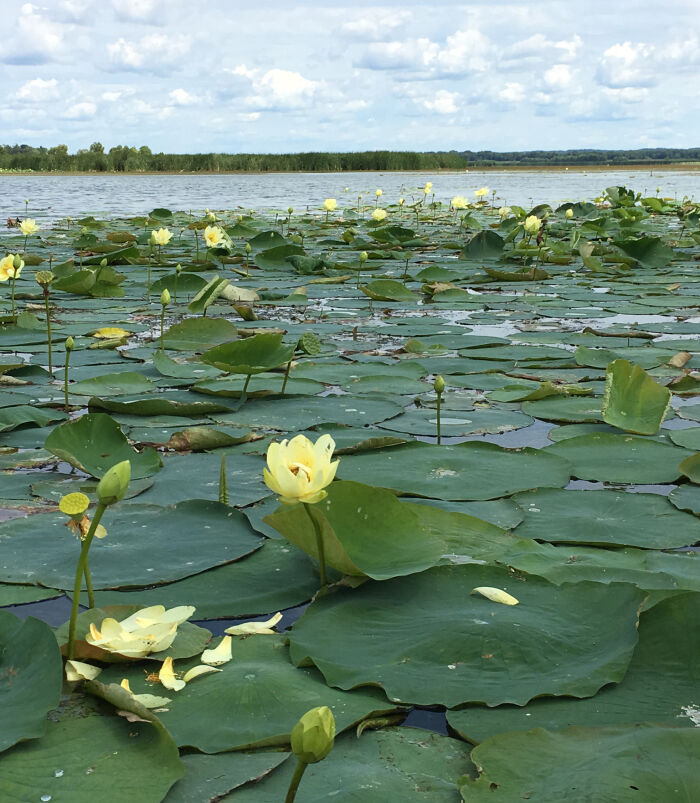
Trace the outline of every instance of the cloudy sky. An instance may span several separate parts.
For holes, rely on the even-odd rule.
[[[0,143],[67,144],[71,151],[99,140],[106,146],[148,144],[154,151],[203,152],[393,149],[562,149],[574,147],[700,146],[700,0],[571,0],[442,2],[286,1],[243,2],[236,0],[47,0],[39,4],[0,0],[4,41],[0,56]]]

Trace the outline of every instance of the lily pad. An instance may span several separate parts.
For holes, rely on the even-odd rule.
[[[201,355],[202,362],[212,365],[221,370],[231,373],[253,374],[263,372],[280,366],[289,362],[294,352],[294,346],[285,346],[282,342],[282,335],[274,334],[259,334],[252,337],[220,345],[208,350]]]
[[[626,360],[615,360],[607,367],[605,388],[602,406],[602,417],[605,422],[628,432],[644,435],[653,435],[657,433],[670,407],[671,401],[671,391],[654,381],[641,367]]]

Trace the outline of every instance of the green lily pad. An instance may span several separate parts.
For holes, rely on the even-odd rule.
[[[150,722],[128,722],[125,718],[114,715],[101,716],[93,707],[72,703],[58,710],[47,723],[46,735],[40,739],[19,745],[4,755],[0,783],[0,798],[9,801],[69,800],[73,803],[92,803],[96,800],[108,800],[112,803],[157,803],[163,799],[169,789],[185,772],[172,738],[161,725]]]
[[[258,549],[263,542],[240,511],[213,501],[191,500],[167,508],[140,504],[122,504],[109,509],[101,521],[107,530],[106,539],[94,541],[90,554],[90,566],[94,588],[110,588],[148,586],[180,579],[237,559]],[[66,526],[67,517],[59,513],[46,513],[0,523],[0,533],[4,546],[0,580],[4,582],[30,583],[68,590],[73,589],[76,563],[79,548],[74,536]]]
[[[533,418],[516,411],[498,409],[459,411],[442,408],[441,413],[441,436],[446,437],[464,436],[470,434],[499,433],[523,428],[533,423]],[[434,408],[413,408],[407,412],[381,424],[382,429],[424,436],[435,436],[437,429],[437,414]]]
[[[700,486],[700,452],[684,459],[679,465],[680,472],[694,483]]]
[[[662,549],[685,546],[700,541],[700,521],[677,510],[662,496],[655,494],[629,493],[620,491],[537,489],[513,497],[524,511],[525,518],[515,531],[515,536],[552,542],[615,546],[632,546]]]
[[[148,447],[139,453],[131,447],[116,421],[104,413],[91,413],[57,426],[47,438],[44,445],[47,450],[81,470],[98,478],[102,477],[106,471],[114,465],[124,460],[131,461],[131,477],[138,479],[155,474],[161,468],[161,460],[156,451]]]
[[[285,346],[282,342],[282,335],[276,334],[259,334],[252,337],[231,342],[220,345],[206,351],[201,356],[202,362],[212,365],[221,370],[231,373],[253,374],[264,372],[288,363],[294,354],[295,346]]]
[[[559,422],[585,422],[602,420],[601,403],[600,398],[584,396],[554,396],[535,401],[526,401],[522,403],[522,409],[524,413],[543,420]]]
[[[220,344],[229,342],[237,338],[238,331],[235,325],[221,318],[200,318],[188,318],[173,326],[165,332],[164,341],[166,348],[187,351],[201,352]]]
[[[472,759],[482,771],[476,782],[466,779],[461,791],[465,801],[474,802],[510,803],[525,794],[532,803],[548,803],[554,800],[584,800],[648,803],[657,803],[662,800],[676,800],[680,803],[692,803],[700,794],[700,730],[691,728],[679,729],[643,725],[638,727],[618,728],[574,728],[552,733],[541,728],[496,736],[479,745],[472,753]]]
[[[338,476],[343,479],[362,481],[378,486],[389,487],[398,492],[454,501],[468,501],[494,499],[536,487],[562,487],[568,482],[570,468],[565,460],[548,460],[549,455],[543,450],[528,449],[510,450],[485,442],[469,442],[455,446],[442,446],[414,443],[343,457],[338,469]]]
[[[516,579],[506,570],[488,566],[464,565],[436,568],[414,576],[365,585],[348,593],[342,592],[316,599],[292,628],[289,654],[297,665],[312,660],[332,687],[349,688],[367,684],[381,684],[390,700],[426,705],[441,704],[451,707],[472,701],[496,706],[508,702],[520,705],[539,695],[591,696],[607,683],[620,681],[624,675],[636,643],[638,609],[644,593],[626,584],[576,583],[556,587],[536,575]],[[515,596],[521,603],[509,607],[469,593],[478,586],[498,587]],[[372,623],[373,639],[366,638],[367,621]]]
[[[64,595],[62,591],[51,589],[45,589],[34,586],[12,584],[0,583],[0,607],[13,605],[17,605],[39,601]]]
[[[639,642],[626,675],[620,683],[603,688],[595,697],[579,700],[563,698],[534,700],[521,709],[507,706],[490,709],[475,706],[448,712],[449,723],[463,738],[478,742],[503,732],[529,730],[535,727],[543,727],[553,732],[574,725],[595,727],[631,725],[649,722],[670,727],[690,727],[700,710],[696,698],[700,677],[698,640],[687,637],[700,614],[700,593],[685,593],[662,601],[641,616],[639,630]]]
[[[558,455],[568,460],[572,467],[572,474],[581,479],[617,483],[653,484],[673,482],[681,475],[678,465],[689,453],[684,449],[636,436],[596,433],[567,439],[546,448],[546,452]]]
[[[233,637],[232,650],[233,660],[221,667],[222,671],[191,681],[183,690],[167,695],[173,698],[168,711],[161,714],[163,723],[179,746],[190,746],[207,753],[263,747],[288,745],[290,732],[302,714],[315,706],[326,705],[334,712],[338,734],[374,713],[394,711],[396,707],[375,689],[349,693],[329,688],[314,668],[295,668],[289,659],[285,636],[255,635],[251,637]],[[106,682],[119,682],[122,677],[128,677],[133,693],[158,693],[153,685],[146,682],[142,665],[123,665],[105,670],[100,679]],[[184,672],[201,662],[198,658],[175,663],[176,672]]]
[[[115,396],[153,392],[156,388],[155,383],[137,372],[123,372],[99,376],[74,383],[69,386],[69,392],[76,395],[95,396]]]
[[[602,406],[602,417],[605,422],[628,432],[644,435],[653,435],[658,432],[671,404],[671,391],[654,381],[641,367],[626,360],[616,360],[608,365],[606,373],[606,382]]]
[[[0,735],[0,751],[4,751],[21,741],[35,739],[45,734],[47,723],[47,713],[59,704],[62,682],[62,660],[51,628],[43,622],[32,617],[23,620],[8,611],[0,611],[0,703],[3,713],[3,725]],[[3,771],[0,775],[0,793],[3,785],[2,779],[5,771],[5,756],[3,756]]]
[[[44,427],[53,422],[65,419],[68,415],[61,411],[55,410],[48,408],[41,408],[25,405],[17,405],[19,406],[8,407],[0,410],[0,432],[6,432],[28,424],[32,424],[38,427]]]
[[[686,484],[674,489],[669,495],[668,499],[674,506],[682,510],[688,510],[696,515],[700,516],[700,487],[696,485],[688,485]]]

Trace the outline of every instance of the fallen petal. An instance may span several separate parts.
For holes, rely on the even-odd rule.
[[[519,604],[519,600],[506,592],[500,589],[492,587],[477,587],[472,590],[472,594],[477,593],[494,602],[512,606]]]

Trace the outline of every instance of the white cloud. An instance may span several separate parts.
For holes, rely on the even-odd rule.
[[[161,0],[112,0],[112,5],[118,18],[127,21],[133,21],[151,23],[159,22],[165,18],[165,12]]]
[[[18,100],[33,102],[44,102],[55,99],[59,97],[58,82],[55,78],[46,80],[39,78],[35,78],[22,85],[13,96]]]
[[[169,98],[171,103],[176,106],[186,106],[195,104],[199,101],[196,95],[192,94],[181,88],[177,88],[169,93]]]
[[[435,95],[433,99],[427,99],[423,101],[424,107],[439,114],[454,114],[459,110],[456,102],[459,97],[458,93],[445,90],[439,90]]]
[[[524,85],[518,82],[506,82],[505,87],[498,92],[498,98],[502,101],[509,103],[516,103],[521,101],[525,98],[526,94]]]
[[[110,61],[114,68],[123,70],[160,72],[168,68],[176,67],[190,50],[190,37],[184,34],[170,35],[157,33],[145,36],[137,41],[128,41],[122,37],[107,46]]]
[[[627,41],[623,43],[617,43],[606,49],[598,64],[597,77],[600,84],[615,88],[630,86],[648,86],[654,82],[654,67],[653,62],[654,48],[642,42],[634,44]]]
[[[4,54],[0,56],[0,60],[10,64],[39,64],[53,61],[61,52],[63,45],[63,39],[60,27],[42,16],[40,8],[30,3],[26,3],[21,6],[19,16],[10,43],[4,47]]]
[[[571,61],[576,57],[583,45],[583,41],[577,33],[570,39],[557,40],[551,39],[541,33],[537,33],[525,39],[517,41],[503,50],[502,57],[504,61],[540,60],[547,61],[555,59],[559,61]]]
[[[245,99],[247,105],[262,109],[291,109],[309,106],[321,86],[320,82],[309,80],[297,72],[275,68],[258,77],[256,72],[252,77],[252,94]],[[248,70],[245,77],[251,78]],[[245,70],[244,65],[240,66]]]
[[[363,41],[384,41],[391,35],[395,35],[411,18],[411,12],[404,10],[393,10],[384,14],[375,9],[368,9],[364,15],[352,20],[345,21],[340,27],[340,34],[346,37]]]
[[[569,65],[565,64],[556,64],[544,72],[544,81],[549,87],[555,90],[561,90],[569,87],[573,79],[573,74]]]
[[[95,103],[91,102],[79,102],[66,109],[61,115],[62,119],[77,120],[83,120],[93,118],[97,111],[97,107]]]

